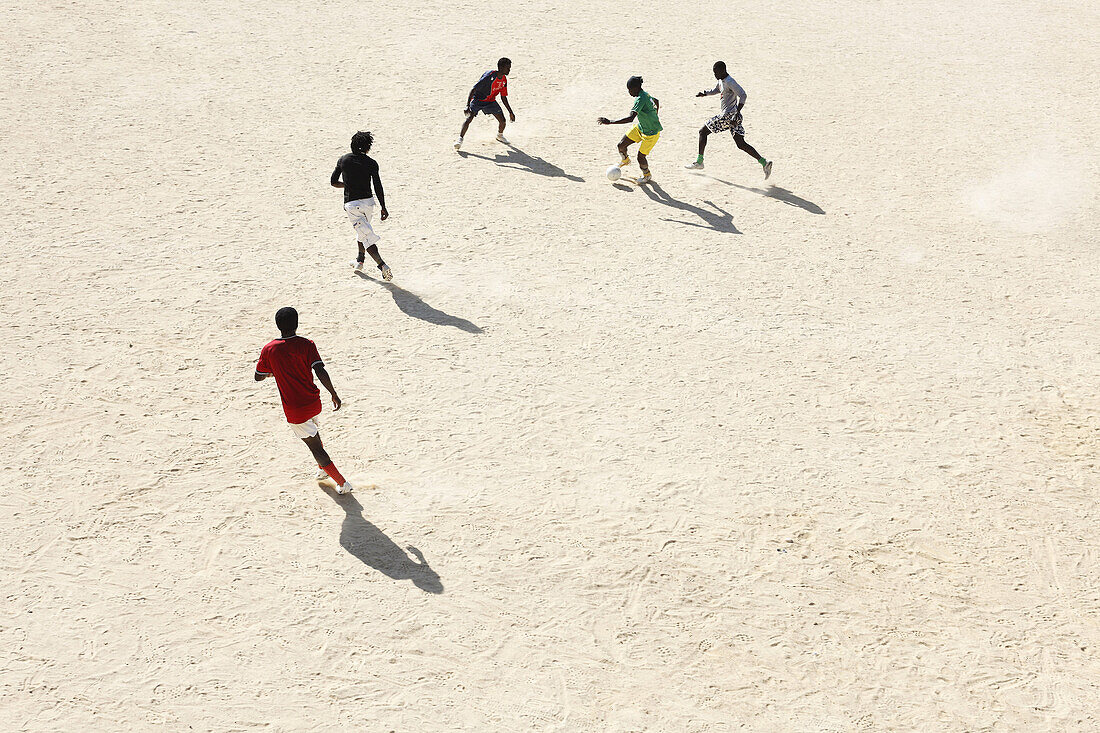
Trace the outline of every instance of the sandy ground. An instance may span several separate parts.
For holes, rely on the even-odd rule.
[[[528,3],[5,2],[1,14],[0,321],[14,342],[4,351],[0,597],[0,727],[4,730],[169,730],[944,731],[1095,730],[1100,728],[1098,189],[1100,14],[1094,2],[869,2],[711,4],[535,1]],[[296,305],[347,404],[322,416],[325,444],[359,491],[339,499],[317,486],[307,450],[285,427],[273,384],[252,382],[252,367],[279,305]],[[353,131],[372,129],[393,218],[377,227],[396,276],[392,284],[350,273],[353,235],[327,177]],[[651,157],[658,185],[642,190],[604,180],[621,128],[598,128],[593,119],[629,111],[624,79],[637,72],[661,102],[665,134]],[[720,57],[748,91],[747,138],[777,164],[772,188],[727,136],[713,137],[703,176],[681,170],[717,101],[693,98]],[[451,150],[468,86],[503,53],[513,58],[511,150],[493,142],[490,122],[477,120],[461,158]]]

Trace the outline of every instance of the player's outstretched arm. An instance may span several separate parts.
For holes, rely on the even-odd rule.
[[[325,368],[321,363],[313,367],[318,379],[321,383],[330,393],[334,408],[334,410],[339,410],[342,403],[333,386],[330,377]]]
[[[632,111],[630,115],[619,120],[612,121],[605,117],[601,117],[597,119],[597,123],[602,125],[617,124],[626,124],[634,121],[637,115]]]

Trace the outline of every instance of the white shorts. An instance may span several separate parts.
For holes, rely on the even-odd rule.
[[[302,439],[317,436],[319,431],[319,425],[316,417],[299,424],[289,424],[291,429],[297,437]]]
[[[380,241],[380,237],[375,233],[371,225],[374,211],[375,199],[371,198],[345,202],[344,209],[348,215],[352,225],[356,232],[358,241],[367,246],[373,245]]]

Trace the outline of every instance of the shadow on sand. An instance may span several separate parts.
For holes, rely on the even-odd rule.
[[[362,516],[363,507],[352,494],[338,495],[331,487],[322,488],[346,513],[340,532],[340,545],[352,555],[368,566],[395,580],[411,580],[416,587],[428,593],[439,594],[443,592],[443,586],[439,576],[428,564],[420,551],[410,546],[407,553],[379,529]],[[409,554],[415,556],[415,562]]]
[[[814,203],[802,198],[790,191],[779,186],[769,185],[765,188],[757,188],[738,184],[708,175],[696,173],[695,175],[747,191],[752,192],[758,195],[780,201],[788,205],[797,207],[816,215],[824,215],[825,211]]]
[[[459,150],[459,155],[464,158],[469,157],[479,158],[493,162],[498,166],[521,170],[549,177],[560,177],[575,182],[583,182],[584,179],[567,173],[561,168],[539,157],[528,154],[513,145],[509,144],[507,153],[502,155],[498,154],[492,157],[477,154]]]
[[[398,308],[407,315],[435,325],[451,326],[468,333],[477,334],[484,333],[483,329],[465,319],[448,314],[433,307],[423,301],[419,296],[392,283],[372,277],[358,270],[356,274],[361,278],[378,284],[388,290]]]
[[[670,219],[663,220],[703,228],[709,228],[719,232],[742,234],[732,222],[732,215],[709,200],[702,202],[712,208],[707,209],[672,198],[658,183],[653,182],[638,186],[650,199],[666,206],[698,216],[704,223],[700,223]]]

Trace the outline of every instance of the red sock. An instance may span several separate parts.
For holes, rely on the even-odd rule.
[[[332,462],[327,465],[321,467],[336,483],[338,486],[342,486],[346,481]]]

